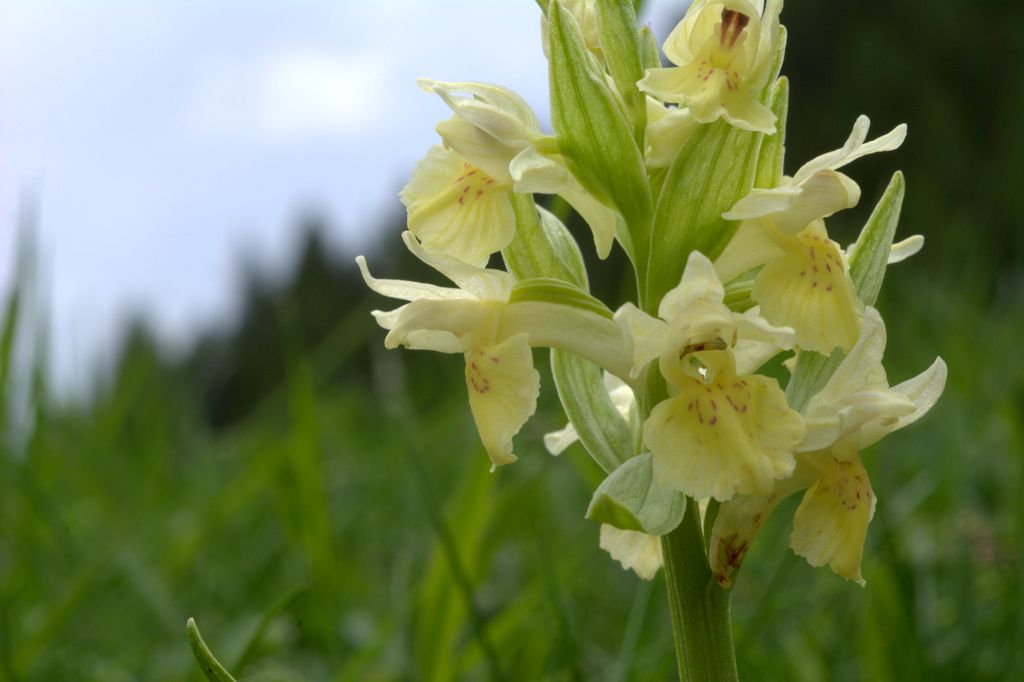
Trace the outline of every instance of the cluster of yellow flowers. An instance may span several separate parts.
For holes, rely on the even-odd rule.
[[[882,362],[886,330],[874,303],[885,267],[920,250],[922,237],[891,243],[903,187],[898,175],[856,243],[847,250],[829,238],[824,219],[859,202],[860,187],[838,169],[867,154],[899,148],[906,134],[905,125],[868,142],[868,118],[860,116],[844,146],[804,163],[792,176],[781,175],[787,82],[777,76],[786,35],[779,22],[782,1],[696,0],[661,48],[673,66],[662,67],[648,29],[636,30],[631,2],[552,1],[542,25],[551,67],[554,135],[545,135],[533,111],[517,94],[497,85],[419,80],[420,87],[441,97],[454,114],[436,126],[442,142],[428,151],[400,196],[409,213],[405,246],[457,286],[373,278],[362,256],[357,260],[369,288],[407,303],[374,316],[387,333],[385,345],[463,354],[470,408],[493,467],[514,462],[512,439],[535,410],[541,382],[530,348],[551,347],[596,364],[606,372],[605,382],[582,397],[560,383],[560,395],[573,422],[545,439],[549,450],[558,454],[580,435],[607,427],[587,420],[585,402],[603,400],[634,438],[601,459],[600,445],[582,440],[610,474],[595,495],[589,516],[602,522],[601,546],[646,579],[662,564],[657,537],[680,523],[684,498],[716,501],[707,554],[715,579],[726,588],[759,528],[778,501],[797,491],[806,491],[794,518],[791,548],[815,566],[829,565],[839,575],[862,583],[860,557],[876,501],[859,451],[926,414],[943,390],[947,370],[941,359],[915,378],[890,387]],[[555,216],[533,205],[532,194],[560,195],[590,226],[597,255],[603,259],[618,241],[634,263],[639,300],[613,311],[589,295],[578,247]],[[759,369],[782,352],[792,376],[786,390]],[[508,271],[486,267],[496,252],[502,252]]]

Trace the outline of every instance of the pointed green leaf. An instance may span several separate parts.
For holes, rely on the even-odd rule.
[[[214,656],[204,641],[193,618],[188,618],[186,628],[187,638],[197,663],[209,682],[235,682],[234,678],[227,672]]]
[[[643,69],[658,68],[662,66],[657,40],[649,26],[645,25],[638,30],[638,38]]]
[[[773,135],[764,137],[759,154],[758,163],[754,184],[755,188],[770,188],[777,187],[781,182],[784,172],[784,163],[786,124],[788,111],[788,79],[782,77],[777,80],[771,92],[770,101],[770,108],[777,118],[776,128],[777,132]]]
[[[652,457],[650,453],[644,453],[628,460],[609,475],[596,490],[587,511],[586,518],[611,525],[621,529],[645,532],[654,535],[663,535],[677,528],[684,515],[687,500],[682,493],[658,486],[654,480]]]
[[[738,129],[721,120],[696,129],[685,143],[668,171],[661,191],[652,229],[652,243],[647,274],[647,298],[644,304],[648,312],[655,311],[664,294],[678,284],[688,255],[692,250],[698,250],[713,261],[722,251],[738,227],[738,222],[725,220],[721,216],[741,198],[747,195],[753,186],[762,134]]]
[[[646,125],[646,106],[644,96],[636,86],[637,81],[643,78],[644,72],[636,23],[636,14],[631,3],[620,0],[596,0],[597,20],[602,52],[609,72],[622,99],[633,126],[634,136],[639,145],[643,144]]]
[[[559,219],[548,211],[535,205],[532,195],[512,193],[511,199],[517,223],[516,234],[512,242],[501,253],[509,272],[518,278],[539,277],[553,277],[573,284],[585,290],[589,289],[583,257],[577,244],[568,230]]]
[[[651,211],[651,196],[641,152],[633,136],[632,127],[626,119],[617,97],[608,86],[603,73],[585,46],[580,30],[571,14],[553,0],[548,11],[550,55],[550,85],[552,118],[560,150],[573,173],[583,186],[600,201],[616,208],[625,219],[636,251],[631,254],[635,262],[644,262]]]
[[[638,434],[620,414],[612,402],[604,386],[602,372],[597,365],[565,351],[552,350],[551,359],[552,372],[558,394],[566,414],[579,435],[580,441],[591,456],[607,473],[612,472],[635,453]]]
[[[850,274],[859,297],[866,305],[873,305],[876,301],[882,285],[900,214],[905,193],[905,183],[903,174],[897,171],[893,176],[887,188],[861,232],[856,243],[850,248],[849,259]]]

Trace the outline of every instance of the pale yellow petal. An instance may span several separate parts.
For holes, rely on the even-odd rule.
[[[653,121],[649,115],[646,138],[648,146],[646,156],[646,164],[653,168],[669,166],[675,159],[683,145],[698,126],[686,108],[679,108],[667,110],[659,105],[661,114]],[[647,97],[647,102],[653,102],[653,98]],[[648,106],[649,113],[653,107]]]
[[[540,384],[539,373],[534,369],[532,354],[525,334],[517,334],[496,345],[473,348],[466,352],[466,382],[471,410],[483,443],[495,467],[513,462],[516,458],[512,451],[512,440],[535,410]]]
[[[724,299],[724,288],[713,265],[706,256],[698,251],[691,251],[679,284],[666,293],[659,305],[658,313],[661,318],[670,322],[681,315],[687,314],[689,307],[695,302],[721,304]]]
[[[509,167],[512,160],[526,146],[521,144],[511,145],[500,142],[483,130],[460,117],[455,116],[439,122],[435,128],[446,146],[464,158],[501,184],[511,184],[512,180]]]
[[[406,348],[414,350],[427,350],[445,353],[464,353],[463,345],[459,337],[449,331],[416,329],[411,329],[405,332],[401,340],[401,345]],[[402,315],[406,305],[391,311],[383,311],[375,310],[370,312],[382,328],[390,330],[395,326]]]
[[[722,216],[729,220],[750,220],[758,218],[767,218],[775,229],[787,235],[795,235],[817,219],[827,217],[839,211],[856,205],[860,197],[860,187],[846,175],[830,170],[823,170],[808,177],[798,185],[789,180],[781,187],[770,189],[755,189]]]
[[[821,405],[841,403],[849,394],[868,388],[888,389],[888,381],[882,361],[887,341],[886,329],[880,314],[875,308],[868,306],[864,311],[861,331],[856,343],[837,368],[821,391],[812,398],[808,406],[810,411]]]
[[[715,262],[715,268],[721,282],[727,283],[756,267],[783,257],[785,253],[775,242],[758,221],[743,221],[719,258]]]
[[[770,135],[776,133],[776,115],[758,99],[756,91],[749,89],[729,89],[727,82],[725,93],[720,93],[721,105],[721,116],[732,125],[741,129],[760,132]]]
[[[455,153],[437,144],[417,166],[410,181],[399,195],[408,212],[408,227],[427,251],[454,257],[477,267],[485,266],[491,255],[509,245],[515,233],[515,218],[509,198],[510,185],[499,183]]]
[[[402,234],[403,240],[408,248],[416,257],[442,274],[457,285],[462,290],[477,300],[492,302],[508,302],[515,279],[505,271],[477,267],[451,256],[427,251],[411,232],[407,231]]]
[[[664,102],[683,103],[692,74],[678,67],[658,67],[647,69],[644,78],[638,81],[637,85],[640,90],[651,95]]]
[[[902,428],[913,423],[928,413],[938,400],[944,389],[948,372],[946,364],[941,358],[937,358],[927,370],[916,377],[892,387],[892,392],[903,396],[914,404],[914,410],[910,413],[899,416],[895,423],[888,424],[877,422],[867,424],[860,433],[858,446],[862,449],[874,444],[889,432]]]
[[[398,314],[392,322],[391,330],[385,340],[385,347],[390,348],[413,345],[409,335],[423,331],[446,332],[457,337],[473,332],[482,324],[489,313],[488,305],[472,300],[421,300],[411,302],[398,309]]]
[[[837,347],[847,351],[856,343],[860,329],[860,306],[839,247],[827,237],[823,223],[817,221],[794,237],[779,236],[777,243],[787,253],[784,257],[765,266],[755,279],[752,298],[760,304],[762,315],[774,325],[791,327],[795,330],[797,346],[828,355]]]
[[[423,90],[438,94],[455,113],[497,138],[509,143],[522,141],[539,132],[539,124],[533,111],[523,98],[510,89],[492,84],[477,82],[443,82],[420,77],[416,82]]]
[[[588,225],[592,231],[595,244],[595,250],[599,258],[603,259],[607,257],[614,242],[618,223],[622,220],[616,211],[601,202],[585,190],[579,183],[574,181],[570,187],[559,194],[576,210]]]
[[[922,235],[914,235],[892,245],[888,261],[888,265],[899,263],[916,254],[923,248],[925,239]]]
[[[666,323],[643,312],[631,303],[626,303],[616,311],[614,319],[628,334],[632,344],[633,356],[630,377],[634,378],[638,377],[645,366],[664,352],[668,339],[668,329]]]
[[[518,154],[512,161],[510,165],[510,171],[514,184],[515,191],[522,193],[558,194],[569,189],[575,184],[575,180],[565,165],[543,154],[534,147],[529,147]]]
[[[364,281],[371,290],[384,296],[409,301],[424,299],[438,300],[461,299],[472,299],[473,295],[460,289],[444,287],[414,281],[383,279],[374,278],[369,272],[365,257],[357,256],[356,261]]]
[[[570,422],[564,428],[544,435],[543,440],[545,447],[551,455],[559,455],[571,445],[577,441],[579,437],[577,432]]]
[[[908,127],[904,124],[898,125],[890,132],[870,142],[865,143],[870,124],[868,117],[862,115],[857,118],[850,135],[844,145],[840,149],[820,155],[803,165],[797,172],[793,179],[798,183],[824,169],[836,170],[867,154],[897,149],[905,139]]]
[[[606,551],[627,570],[633,570],[641,579],[652,580],[663,564],[660,538],[643,532],[619,529],[607,524],[602,524],[600,531],[600,547]]]
[[[755,189],[741,199],[728,211],[721,216],[727,220],[740,220],[745,221],[779,213],[788,210],[802,191],[800,187],[792,184],[785,184],[779,187],[767,189],[763,188]]]
[[[805,558],[814,567],[827,565],[840,576],[864,586],[861,572],[861,563],[868,525],[873,515],[876,501],[867,474],[855,453],[851,459],[832,458],[829,451],[822,453],[819,462],[820,478],[806,493],[794,517],[794,527],[789,543],[795,553]]]

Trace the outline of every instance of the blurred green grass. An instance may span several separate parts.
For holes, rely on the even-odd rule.
[[[221,661],[245,680],[669,679],[675,670],[662,580],[647,584],[624,572],[597,547],[597,527],[581,518],[600,473],[578,445],[559,459],[542,452],[541,435],[563,423],[551,390],[518,441],[521,461],[491,475],[467,409],[459,358],[384,351],[362,297],[319,332],[302,319],[303,298],[319,284],[287,286],[249,308],[274,312],[264,329],[276,332],[281,351],[268,353],[270,376],[227,423],[211,425],[209,368],[196,369],[196,358],[172,358],[141,325],[128,334],[112,377],[84,401],[52,396],[43,355],[30,366],[17,365],[26,332],[30,272],[14,283],[6,305],[0,360],[5,415],[23,415],[5,430],[0,473],[0,679],[199,680],[184,637],[184,620],[194,615]],[[925,422],[889,438],[866,455],[879,501],[865,561],[866,590],[803,563],[785,547],[794,499],[773,516],[745,564],[735,594],[734,609],[740,670],[747,679],[1011,679],[1024,671],[1020,644],[1024,635],[1019,537],[1024,514],[1021,471],[1024,365],[1019,356],[1024,288],[1018,287],[996,306],[979,307],[970,292],[937,287],[924,268],[906,264],[891,272],[882,306],[890,322],[890,378],[901,381],[941,352],[953,370],[945,397]],[[299,283],[313,271],[330,271],[315,237],[291,280]],[[241,334],[228,344],[267,343]]]
[[[541,435],[564,423],[547,376],[540,411],[516,440],[520,461],[492,476],[469,415],[459,358],[386,351],[367,311],[384,303],[366,296],[348,257],[334,257],[312,231],[287,283],[273,284],[250,272],[240,321],[230,329],[206,330],[187,354],[171,352],[141,324],[126,330],[111,370],[84,397],[62,397],[51,384],[29,251],[6,289],[0,338],[0,680],[199,680],[184,634],[185,619],[193,615],[220,661],[244,680],[649,680],[673,678],[674,662],[663,581],[643,582],[624,572],[597,547],[598,528],[581,517],[601,473],[577,445],[556,460],[542,450]],[[910,377],[941,353],[951,368],[947,391],[931,416],[875,446],[865,457],[879,501],[865,557],[866,590],[806,565],[786,548],[794,499],[774,513],[746,561],[733,597],[740,675],[755,680],[1024,679],[1024,596],[1020,545],[1024,526],[1024,275],[1022,249],[1024,93],[1004,84],[1024,82],[1024,7],[1008,0],[969,4],[911,0],[883,21],[857,4],[793,3],[786,11],[790,48],[786,69],[793,83],[788,169],[841,142],[856,113],[867,111],[881,130],[909,118],[910,138],[901,153],[862,161],[852,172],[865,189],[861,207],[835,218],[834,229],[848,243],[895,167],[906,169],[909,189],[900,234],[925,233],[926,251],[889,272],[880,306],[890,328],[887,364],[892,382]],[[620,257],[591,271],[598,294],[615,304],[624,298]],[[391,249],[370,257],[386,276],[429,277]],[[979,48],[999,69],[976,69]]]

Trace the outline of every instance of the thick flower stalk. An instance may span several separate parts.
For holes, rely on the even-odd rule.
[[[947,369],[940,358],[916,378],[890,386],[882,361],[887,335],[875,303],[887,268],[921,250],[921,236],[893,243],[905,184],[897,172],[852,245],[844,249],[829,236],[825,222],[838,211],[856,209],[862,190],[841,169],[864,155],[899,149],[907,133],[904,124],[869,142],[867,117],[859,116],[844,146],[808,161],[790,176],[782,171],[789,83],[780,75],[785,41],[780,0],[696,0],[661,47],[671,65],[664,66],[649,28],[638,28],[630,0],[551,0],[540,21],[549,68],[553,135],[548,135],[526,101],[500,85],[420,79],[420,87],[443,98],[453,115],[436,126],[441,142],[428,150],[400,195],[409,213],[404,246],[456,286],[373,278],[364,259],[357,259],[369,289],[405,303],[389,311],[374,311],[388,346],[462,354],[469,407],[493,468],[514,462],[513,439],[536,409],[540,386],[531,348],[553,348],[551,370],[569,423],[543,440],[554,455],[580,443],[606,473],[585,514],[601,526],[594,540],[625,568],[648,580],[664,568],[681,680],[736,679],[728,606],[744,557],[778,502],[802,491],[788,545],[813,566],[827,566],[841,577],[864,586],[863,553],[871,519],[886,491],[874,490],[860,454],[890,432],[923,418],[942,393]],[[631,265],[636,297],[613,312],[589,293],[584,254],[559,216],[535,204],[534,195],[560,195],[589,225],[597,258],[621,247]],[[540,446],[518,442],[520,455]],[[489,267],[499,252],[505,269]]]

